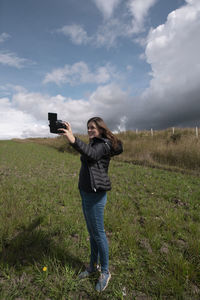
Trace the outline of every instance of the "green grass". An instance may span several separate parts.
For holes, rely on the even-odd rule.
[[[80,164],[79,156],[70,153],[57,151],[55,148],[37,144],[32,142],[20,143],[13,141],[0,141],[0,290],[0,299],[138,299],[200,299],[200,293],[200,189],[200,177],[135,165],[120,161],[111,161],[110,173],[113,189],[108,194],[108,200],[105,212],[105,228],[109,240],[110,254],[110,267],[112,278],[108,287],[99,297],[94,290],[96,278],[77,281],[77,275],[89,261],[89,245],[88,236],[81,208],[81,201],[77,187]],[[47,267],[47,271],[43,271],[43,267]]]

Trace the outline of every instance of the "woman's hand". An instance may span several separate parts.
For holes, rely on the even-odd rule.
[[[63,123],[66,127],[66,129],[62,128],[59,129],[61,133],[58,135],[62,135],[66,137],[69,142],[73,144],[75,142],[75,138],[72,132],[71,126],[70,123],[66,122],[63,122]]]

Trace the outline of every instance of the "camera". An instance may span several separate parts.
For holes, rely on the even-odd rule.
[[[62,120],[57,120],[57,113],[48,113],[48,118],[49,122],[50,132],[53,133],[57,134],[62,133],[62,131],[57,129],[64,128],[62,129],[67,129],[66,125],[64,124]]]

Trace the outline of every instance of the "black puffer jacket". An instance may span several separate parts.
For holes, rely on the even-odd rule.
[[[87,192],[107,191],[111,189],[111,184],[110,180],[108,176],[108,169],[110,161],[111,156],[117,155],[122,153],[123,149],[122,145],[123,144],[119,143],[117,149],[114,149],[110,140],[103,138],[93,138],[91,142],[88,145],[76,137],[74,145],[72,144],[73,148],[77,150],[81,155],[81,168],[79,176],[79,188]]]

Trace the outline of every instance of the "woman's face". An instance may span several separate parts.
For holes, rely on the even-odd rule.
[[[100,131],[97,127],[97,125],[95,124],[96,123],[91,121],[88,125],[88,133],[89,139],[91,139],[95,137],[99,137],[101,136],[101,132]]]

